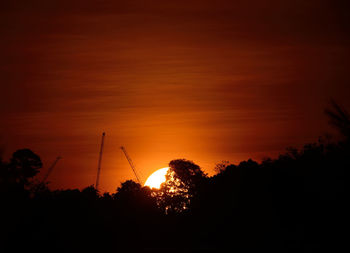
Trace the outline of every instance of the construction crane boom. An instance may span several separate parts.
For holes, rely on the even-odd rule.
[[[51,166],[49,167],[47,172],[42,181],[43,184],[47,179],[51,173],[53,169],[59,160],[63,158],[59,156],[58,156]]]
[[[99,184],[100,174],[102,159],[103,150],[104,144],[105,132],[103,132],[102,135],[101,145],[100,150],[98,164],[97,172],[96,185],[95,184],[96,190],[98,190]]]
[[[142,185],[141,179],[140,178],[137,173],[134,165],[125,148],[125,147],[122,146],[120,147],[129,163],[133,171],[138,183]]]

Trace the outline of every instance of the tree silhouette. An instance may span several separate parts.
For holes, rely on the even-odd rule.
[[[10,163],[8,165],[8,172],[10,176],[14,179],[16,183],[19,183],[24,185],[28,184],[29,180],[39,173],[39,171],[42,167],[42,163],[40,157],[33,152],[29,149],[22,149],[15,152],[14,152],[11,159],[10,158]]]
[[[81,191],[81,193],[83,196],[85,198],[89,200],[95,200],[99,198],[98,190],[92,185],[90,186],[89,186],[85,188]]]
[[[142,186],[138,183],[137,183],[132,180],[128,180],[126,181],[121,183],[121,186],[117,188],[117,192],[115,196],[117,198],[123,198],[124,196],[128,196],[131,194],[135,194],[141,190]]]
[[[229,167],[230,163],[230,162],[226,160],[225,160],[221,161],[222,162],[216,164],[214,170],[217,173],[219,173],[225,170],[228,165]]]
[[[21,149],[14,152],[9,162],[0,161],[0,191],[5,192],[10,195],[17,194],[23,195],[25,191],[27,191],[31,188],[33,181],[32,182],[33,177],[39,173],[39,171],[42,167],[42,163],[40,157],[30,150],[28,149]]]
[[[166,175],[166,182],[162,186],[158,193],[158,200],[161,207],[168,213],[179,212],[183,212],[189,208],[191,204],[191,200],[197,195],[198,191],[206,178],[206,174],[202,171],[200,167],[191,161],[184,159],[178,159],[176,160],[172,160],[169,164],[170,169],[168,171]]]
[[[156,200],[152,195],[152,190],[148,187],[143,187],[138,183],[137,183],[132,180],[128,180],[124,182],[118,187],[116,193],[112,197],[121,204],[123,208],[127,208],[129,211],[132,210],[132,213],[142,210],[145,212],[153,212],[157,209],[157,205]]]
[[[334,126],[349,140],[350,138],[350,116],[346,109],[341,106],[336,102],[332,99],[331,104],[332,108],[327,108],[325,111],[326,115],[328,115],[330,124]]]

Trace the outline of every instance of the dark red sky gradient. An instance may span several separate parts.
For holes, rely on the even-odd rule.
[[[7,157],[18,148],[30,148],[41,156],[46,170],[58,155],[63,157],[50,177],[51,188],[84,187],[95,183],[101,132],[107,131],[101,176],[101,190],[113,192],[120,182],[134,177],[118,146],[124,145],[145,179],[154,170],[166,166],[170,160],[178,158],[191,159],[212,175],[215,164],[223,159],[235,162],[250,158],[259,160],[267,156],[275,157],[289,146],[298,146],[313,141],[330,129],[323,112],[331,97],[349,108],[350,82],[349,68],[350,46],[350,1],[323,0],[263,1],[191,1],[95,1],[33,1],[9,1],[0,6],[0,53],[1,105],[0,144]]]

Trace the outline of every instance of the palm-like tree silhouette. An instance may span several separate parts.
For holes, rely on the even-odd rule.
[[[333,100],[331,102],[332,108],[327,108],[325,111],[326,115],[328,115],[330,124],[334,126],[348,139],[349,139],[350,135],[350,116],[346,109]]]

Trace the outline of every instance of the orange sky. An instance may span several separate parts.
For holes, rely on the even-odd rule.
[[[329,130],[323,111],[332,97],[349,108],[349,63],[350,7],[347,1],[320,1],[316,0],[274,1],[99,1],[94,4],[83,1],[54,1],[34,0],[3,4],[0,10],[0,53],[1,105],[0,144],[7,157],[18,148],[29,148],[40,155],[44,163],[43,173],[59,154],[63,157],[49,178],[51,188],[84,187],[95,183],[101,133],[106,130],[106,135],[100,186],[102,191],[114,191],[120,182],[134,177],[119,147],[124,144],[144,179],[156,169],[167,166],[171,159],[186,158],[194,161],[210,174],[216,163],[222,160],[236,162],[250,158],[259,160],[267,156],[276,156],[288,146],[299,146],[304,143],[317,140],[318,136]]]

